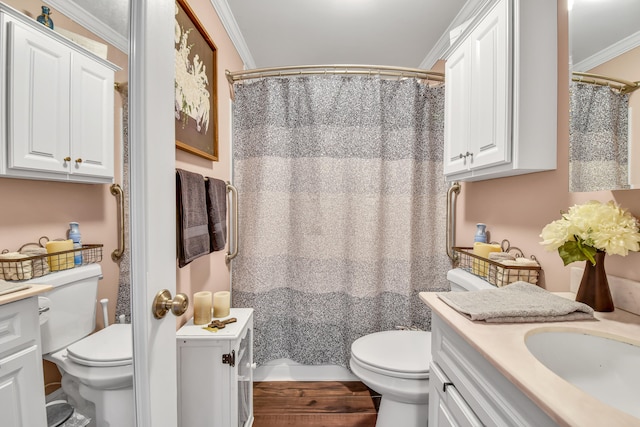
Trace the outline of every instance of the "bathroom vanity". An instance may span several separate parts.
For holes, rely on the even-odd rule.
[[[27,289],[0,296],[0,412],[2,418],[1,425],[8,427],[43,427],[47,425],[46,418],[42,358],[40,344],[40,334],[38,304],[38,294],[50,290],[52,286],[38,285]]]
[[[529,336],[551,331],[560,331],[611,337],[637,345],[640,334],[640,316],[618,309],[610,313],[596,313],[596,320],[558,322],[493,324],[469,320],[438,298],[437,294],[424,292],[419,296],[432,310],[432,360],[430,382],[430,403],[429,424],[440,426],[529,426],[533,427],[554,426],[640,426],[640,419],[606,404],[560,377],[545,366],[527,349],[526,341]],[[565,292],[562,296],[573,298],[573,294]]]
[[[213,320],[223,320],[236,317],[236,321],[215,332],[203,329],[204,325],[194,325],[192,319],[177,331],[178,399],[178,426],[185,427],[250,427],[253,421],[253,308],[231,308],[230,315],[224,318]]]

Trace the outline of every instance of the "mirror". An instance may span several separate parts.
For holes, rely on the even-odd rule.
[[[640,132],[633,129],[640,129],[640,90],[634,92],[640,80],[640,22],[637,18],[640,14],[640,2],[636,0],[569,0],[569,31],[570,69],[572,73],[571,93],[569,179],[570,192],[640,188]],[[625,84],[627,94],[621,94],[620,88]],[[588,73],[588,75],[575,76],[575,72]],[[605,77],[596,79],[592,74]]]

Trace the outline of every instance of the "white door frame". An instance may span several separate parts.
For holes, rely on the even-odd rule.
[[[176,289],[175,220],[175,152],[173,107],[174,93],[174,24],[175,0],[131,0],[130,24],[129,77],[130,200],[131,254],[131,302],[134,349],[133,356],[136,421],[136,427],[176,427],[177,421],[176,360],[175,342],[176,318],[170,314],[159,320],[154,318],[151,308],[152,301],[158,290],[167,289],[175,296]]]

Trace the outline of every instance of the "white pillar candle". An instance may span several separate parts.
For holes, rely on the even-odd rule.
[[[213,316],[217,318],[228,316],[230,312],[230,291],[220,291],[214,293],[213,298]]]
[[[200,292],[196,292],[194,295],[194,324],[198,325],[207,324],[211,322],[212,316],[212,293],[208,291],[204,291]]]

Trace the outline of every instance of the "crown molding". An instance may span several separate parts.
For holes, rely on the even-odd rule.
[[[639,31],[617,42],[589,57],[572,66],[571,70],[578,72],[586,72],[630,50],[640,46],[640,31]]]
[[[129,41],[127,37],[119,33],[103,22],[94,15],[87,11],[81,6],[73,0],[45,0],[43,1],[84,27],[121,51],[128,54],[129,50]]]
[[[244,64],[245,69],[252,69],[256,68],[255,62],[242,34],[232,13],[227,0],[210,0],[228,35],[241,58]]]
[[[455,28],[476,16],[485,6],[496,0],[468,0],[436,43],[418,67],[422,69],[431,69],[438,60],[443,59],[444,53],[450,48],[450,32]]]

